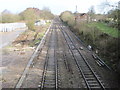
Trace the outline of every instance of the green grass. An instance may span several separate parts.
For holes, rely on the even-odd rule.
[[[119,31],[116,29],[108,26],[103,23],[100,23],[94,22],[87,25],[90,27],[95,27],[105,33],[113,37],[118,38],[118,32],[120,35],[120,31]]]

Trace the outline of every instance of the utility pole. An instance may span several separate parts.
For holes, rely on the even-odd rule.
[[[76,26],[77,18],[77,6],[76,4],[75,16],[75,24]]]
[[[120,0],[118,3],[118,8],[120,11]]]
[[[77,4],[76,6],[76,14],[77,12]]]

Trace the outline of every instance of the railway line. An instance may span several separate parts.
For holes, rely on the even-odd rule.
[[[58,84],[57,82],[58,80],[57,74],[58,74],[57,68],[58,70],[57,66],[56,51],[55,52],[56,45],[55,44],[56,38],[55,31],[56,30],[52,29],[51,36],[50,37],[49,44],[48,48],[45,62],[44,67],[42,78],[42,80],[39,87],[42,89],[43,88],[48,88],[46,87],[51,88],[57,88]]]
[[[57,90],[57,89],[66,88],[88,88],[86,89],[91,90],[94,88],[99,88],[103,90],[107,89],[106,88],[106,85],[104,81],[93,67],[89,64],[88,60],[89,58],[85,55],[89,54],[92,55],[91,52],[90,52],[82,46],[85,49],[81,50],[80,48],[81,46],[79,43],[72,34],[73,33],[69,31],[66,26],[64,26],[58,17],[56,17],[53,22],[48,31],[45,35],[44,39],[41,43],[40,48],[39,46],[35,54],[33,54],[34,56],[33,60],[29,63],[29,67],[27,67],[27,71],[23,72],[15,88],[28,88],[33,87],[37,88],[41,89],[48,88],[53,88]],[[32,85],[30,81],[30,80],[36,83],[34,84],[36,85],[32,86]],[[35,70],[37,71],[35,72],[31,72]],[[86,52],[87,54],[84,53]]]
[[[105,89],[105,88],[95,73],[89,64],[86,60],[85,57],[84,57],[79,49],[79,47],[77,47],[69,35],[62,29],[62,32],[65,38],[71,52],[73,56],[80,71],[84,79],[87,86],[87,88],[101,88]],[[79,54],[80,57],[81,56],[82,59],[80,60],[77,59]],[[75,55],[76,54],[78,55]]]

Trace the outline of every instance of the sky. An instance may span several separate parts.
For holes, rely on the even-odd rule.
[[[92,6],[94,6],[96,14],[97,13],[99,13],[103,11],[99,8],[101,8],[101,3],[105,2],[106,1],[111,3],[112,4],[113,4],[119,1],[120,0],[0,0],[0,12],[1,12],[6,9],[12,12],[13,13],[19,13],[23,11],[24,10],[29,7],[33,7],[41,9],[44,7],[48,7],[51,11],[53,13],[58,15],[62,12],[66,10],[68,10],[74,12],[75,12],[76,8],[76,4],[77,6],[77,11],[81,13],[85,13],[88,12],[89,8]]]

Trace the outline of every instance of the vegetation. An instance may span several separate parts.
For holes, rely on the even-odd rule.
[[[48,24],[44,26],[38,26],[36,27],[37,31],[36,29],[37,33],[38,34],[34,33],[36,32],[32,33],[33,38],[29,44],[27,45],[33,46],[31,47],[38,45],[40,42],[46,30],[49,26],[49,24]]]
[[[38,19],[50,20],[54,18],[54,16],[51,12],[50,9],[45,7],[45,8],[42,9],[44,10],[40,10],[37,8],[28,8],[19,14],[13,14],[9,11],[8,10],[4,10],[0,16],[0,22],[5,23],[10,23],[15,22],[22,21],[26,22],[26,24],[28,27],[28,29],[35,31],[35,26],[34,25],[35,21],[40,20]]]
[[[88,24],[88,26],[93,27],[99,28],[97,29],[100,30],[105,33],[113,37],[118,38],[118,36],[120,33],[116,28],[114,28],[110,27],[103,23],[98,22],[95,22]]]
[[[17,42],[18,41],[20,43],[24,42],[23,43],[23,44],[26,43],[28,43],[28,45],[33,46],[37,45],[40,41],[42,37],[43,36],[45,31],[49,24],[48,22],[47,25],[43,26],[35,26],[35,22],[41,20],[39,19],[50,20],[54,18],[54,16],[51,12],[49,8],[45,8],[42,10],[37,9],[39,8],[28,8],[22,12],[18,14],[13,14],[11,13],[7,10],[5,10],[3,11],[0,19],[2,23],[10,23],[20,21],[25,22],[28,27],[28,31],[27,29],[26,32],[21,35],[20,36],[20,40],[15,41]],[[28,38],[32,38],[31,40],[27,40]]]
[[[43,26],[36,26],[36,31],[38,31],[38,33],[37,36],[36,36],[36,32],[31,30],[27,30],[20,35],[13,43],[14,45],[18,45],[18,47],[20,46],[18,44],[20,44],[21,47],[26,47],[27,46],[27,47],[36,47],[40,42],[47,28],[49,27],[49,24],[47,24]],[[35,37],[37,37],[35,38]],[[17,46],[16,46],[17,47]]]
[[[20,21],[20,16],[16,14],[13,14],[9,12],[9,14],[5,9],[5,11],[1,13],[0,18],[1,18],[0,21],[2,23],[9,23],[16,22]]]
[[[120,10],[118,9],[113,9],[115,10],[111,10],[106,14],[104,14],[104,18],[98,21],[106,23],[109,27],[115,28],[119,30],[120,30],[120,18],[119,20]]]
[[[93,13],[93,6],[87,14],[89,18],[92,18],[89,21],[89,22],[85,20],[81,20],[78,18],[76,18],[76,15],[70,12],[66,11],[62,13],[61,13],[60,17],[63,22],[68,25],[69,25],[70,29],[79,37],[80,37],[81,40],[87,45],[91,45],[93,50],[94,51],[98,51],[97,55],[98,54],[101,58],[103,58],[104,61],[115,70],[117,70],[119,72],[118,66],[120,61],[118,56],[120,55],[118,52],[120,51],[118,43],[119,38],[120,38],[118,34],[118,32],[120,33],[117,28],[117,27],[108,26],[110,25],[104,21],[107,20],[109,18],[108,15],[97,15]],[[99,17],[99,20],[95,21],[93,20],[97,18],[96,17]],[[116,18],[115,20],[117,20]],[[75,18],[77,19],[74,19]]]
[[[27,21],[26,22],[26,23],[28,27],[29,30],[35,31],[36,34],[34,36],[34,41],[36,39],[39,33],[39,32],[38,28],[37,30],[34,24],[35,22],[36,21],[40,19],[45,19],[43,20],[48,19],[53,19],[54,16],[53,15],[48,8],[43,10],[40,10],[36,8],[27,8],[27,9],[23,11],[23,12],[19,14],[21,16],[21,20]]]
[[[95,19],[95,15],[94,6],[91,6],[88,12],[88,13],[90,20],[88,21],[93,21],[91,20]]]
[[[42,11],[41,9],[40,18],[46,20],[50,20],[54,18],[54,15],[53,15],[48,7],[44,7]]]
[[[38,16],[34,11],[34,9],[29,8],[27,9],[21,13],[20,14],[22,20],[26,21],[26,23],[28,27],[28,29],[33,30],[34,32],[35,28],[34,24],[35,20],[39,19],[38,18]]]
[[[61,13],[61,18],[63,21],[64,22],[70,26],[71,26],[71,27],[75,25],[75,18],[73,14],[71,13],[73,12],[68,11],[64,11],[66,12]]]

